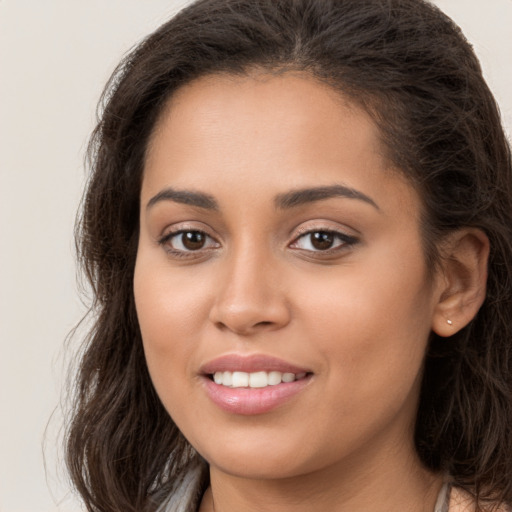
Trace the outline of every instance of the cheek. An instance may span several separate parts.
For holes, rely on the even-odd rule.
[[[192,284],[186,272],[171,273],[164,262],[153,261],[143,251],[138,257],[135,269],[134,282],[135,303],[148,367],[156,388],[170,379],[189,373],[190,364],[193,360],[194,349],[201,336],[207,316],[207,290],[203,287]]]
[[[306,326],[308,339],[314,340],[316,348],[322,355],[332,387],[332,392],[336,393],[335,387],[344,389],[343,397],[356,396],[368,403],[380,402],[391,393],[403,399],[413,388],[421,371],[431,324],[432,306],[421,255],[408,267],[404,265],[400,253],[388,258],[384,266],[385,256],[381,254],[380,265],[373,262],[360,268],[347,268],[338,279],[325,279],[322,285],[308,288],[316,291],[304,295],[301,310],[307,314]]]
[[[150,377],[162,403],[174,421],[181,425],[183,421],[181,411],[187,411],[193,417],[200,414],[195,401],[190,395],[190,390],[186,383],[194,382],[195,376],[192,369],[194,364],[195,350],[201,333],[204,302],[198,301],[198,292],[184,280],[169,277],[169,269],[161,265],[149,264],[141,258],[137,262],[134,278],[134,290],[137,313],[142,336],[144,351]]]

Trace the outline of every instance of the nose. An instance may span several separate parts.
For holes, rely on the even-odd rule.
[[[290,322],[290,308],[279,275],[279,270],[270,258],[265,258],[252,254],[240,254],[224,262],[224,266],[219,275],[219,280],[221,284],[210,312],[210,321],[214,323],[216,327],[222,330],[228,330],[239,335],[248,336],[261,332],[280,329]]]

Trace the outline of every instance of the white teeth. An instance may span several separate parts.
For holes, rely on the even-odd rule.
[[[249,374],[245,372],[233,372],[232,377],[232,387],[248,387],[249,385]]]
[[[271,385],[276,385],[281,383],[282,373],[277,371],[272,371],[268,373],[268,384]]]
[[[287,372],[283,373],[278,371],[272,371],[268,372],[262,371],[250,373],[238,371],[233,372],[227,371],[222,372],[215,372],[213,379],[216,384],[236,388],[245,387],[256,388],[260,388],[277,385],[281,383],[286,383],[305,378],[306,374],[305,372],[296,374]]]
[[[250,373],[249,376],[249,387],[254,388],[262,388],[267,386],[268,384],[268,377],[266,372],[262,371],[260,372]]]
[[[220,384],[222,384],[226,386],[232,386],[232,381],[233,379],[232,372],[231,372],[226,371],[221,374],[222,376],[222,378]]]

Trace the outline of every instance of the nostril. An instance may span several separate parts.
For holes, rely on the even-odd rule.
[[[229,330],[243,335],[257,332],[262,331],[266,329],[271,328],[275,325],[275,322],[269,321],[263,321],[252,324],[248,322],[242,325],[239,325],[232,321],[233,322],[215,322],[216,327],[222,331]]]
[[[286,325],[290,319],[290,315],[286,301],[280,297],[276,297],[272,300],[246,300],[242,297],[235,301],[232,297],[230,300],[219,299],[212,307],[209,316],[209,320],[221,331],[228,330],[243,335],[247,335],[266,330],[270,330],[277,329]]]
[[[261,322],[257,322],[259,323],[255,324],[255,327],[262,326],[260,327],[268,326],[272,325],[272,322],[268,321],[263,321]]]

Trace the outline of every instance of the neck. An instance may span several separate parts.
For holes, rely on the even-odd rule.
[[[367,464],[363,467],[352,464],[346,464],[342,467],[331,467],[307,474],[279,479],[249,479],[227,474],[216,468],[210,468],[211,485],[204,497],[200,512],[232,512],[236,510],[251,512],[269,511],[276,512],[309,512],[313,510],[329,510],[333,512],[394,512],[398,511],[433,512],[437,496],[442,485],[442,477],[427,471],[416,457],[405,457],[400,465],[394,457],[392,462],[386,457],[379,463]]]

